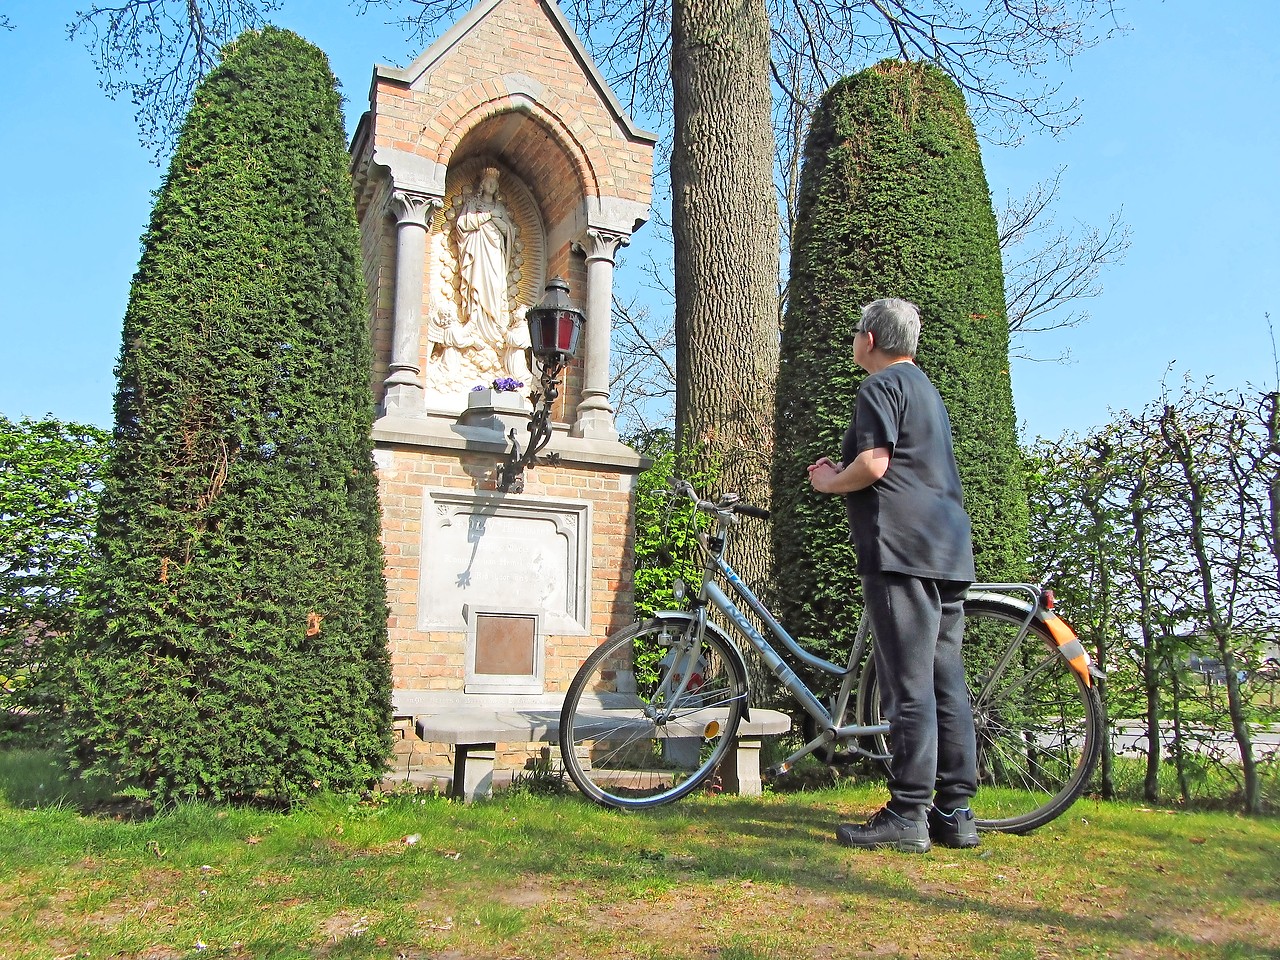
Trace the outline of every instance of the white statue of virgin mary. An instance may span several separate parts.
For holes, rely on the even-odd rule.
[[[470,327],[471,334],[481,341],[501,350],[511,324],[511,314],[508,281],[516,229],[505,205],[497,198],[499,170],[488,166],[482,173],[478,190],[466,198],[456,218],[455,234],[458,251],[458,271],[462,321]]]

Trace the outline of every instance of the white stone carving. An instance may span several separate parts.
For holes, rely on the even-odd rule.
[[[496,346],[504,344],[511,317],[509,277],[516,240],[516,225],[498,196],[499,172],[496,167],[485,167],[478,188],[464,199],[454,225],[458,254],[458,277],[462,317],[480,340]]]
[[[509,377],[531,388],[536,375],[533,369],[525,311],[542,293],[541,284],[545,266],[545,233],[535,199],[518,177],[485,158],[471,158],[450,172],[442,205],[430,228],[428,284],[422,326],[425,355],[420,376],[424,392],[423,406],[431,413],[460,415],[468,408],[472,390]]]
[[[451,300],[439,299],[433,302],[427,319],[428,367],[425,379],[428,389],[443,392],[463,392],[475,385],[476,363],[466,355],[484,346],[472,328],[459,322],[456,307]]]
[[[533,377],[529,364],[529,354],[531,343],[526,316],[528,308],[522,305],[514,309],[505,340],[503,355],[503,366],[507,376],[527,386],[532,385]]]

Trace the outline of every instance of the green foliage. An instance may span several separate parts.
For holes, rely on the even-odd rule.
[[[703,490],[713,481],[708,473],[686,477],[677,474],[677,452],[671,431],[653,430],[632,441],[638,450],[653,461],[651,466],[639,476],[636,490],[634,564],[635,609],[638,619],[645,619],[660,611],[679,608],[671,591],[675,578],[681,578],[694,591],[702,581],[696,534],[706,524],[687,499],[674,499],[671,495],[673,480],[688,479],[696,489]]]
[[[698,531],[709,526],[709,518],[697,512],[687,499],[672,496],[673,480],[686,479],[702,493],[714,484],[714,471],[686,475],[679,471],[680,454],[670,430],[657,429],[628,440],[639,451],[654,462],[639,476],[636,493],[634,564],[634,602],[637,619],[643,620],[661,611],[683,608],[676,602],[672,588],[677,577],[685,581],[691,596],[700,587],[702,575],[699,547],[696,540]],[[640,682],[655,680],[652,670],[663,654],[662,649],[636,650],[635,671]]]
[[[107,451],[107,433],[96,427],[52,419],[12,421],[0,414],[0,713],[7,718],[21,714],[38,721],[57,712],[59,698],[54,674],[56,638],[69,628],[92,537],[101,472]]]
[[[781,353],[772,478],[777,609],[793,634],[820,654],[839,660],[847,653],[856,625],[857,576],[841,501],[811,492],[804,467],[822,455],[837,457],[863,374],[854,364],[852,344],[860,306],[879,297],[899,296],[920,306],[923,324],[918,361],[939,389],[951,416],[957,458],[973,526],[978,577],[990,580],[1019,579],[1025,572],[1027,509],[1021,481],[1008,360],[1008,334],[996,224],[977,143],[959,89],[940,71],[928,65],[887,61],[837,83],[825,94],[814,116],[806,146]]]
[[[1099,685],[1112,723],[1156,735],[1163,748],[1149,752],[1142,777],[1145,800],[1157,802],[1171,786],[1185,803],[1206,789],[1221,798],[1220,784],[1237,777],[1243,808],[1254,811],[1274,801],[1275,758],[1255,733],[1280,718],[1273,681],[1264,665],[1280,632],[1274,609],[1278,585],[1274,493],[1280,470],[1276,394],[1219,390],[1187,380],[1179,391],[1165,389],[1157,400],[1085,435],[1040,442],[1027,453],[1031,510],[1037,534],[1031,555],[1041,576],[1052,576],[1060,607],[1107,676]],[[1103,796],[1124,791],[1125,759],[1104,756],[1100,777]]]
[[[74,657],[68,731],[76,761],[89,774],[112,775],[160,800],[269,795],[291,799],[320,788],[349,790],[380,776],[389,745],[390,677],[376,484],[371,445],[370,349],[358,236],[339,97],[324,54],[294,34],[271,28],[238,38],[200,87],[153,211],[125,319],[116,398],[114,444],[102,496],[95,557]]]
[[[574,791],[562,763],[548,755],[535,758],[527,765],[525,770],[517,773],[513,777],[509,788],[512,794],[525,794],[545,797],[567,795]]]

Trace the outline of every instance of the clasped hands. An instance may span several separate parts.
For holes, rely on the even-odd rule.
[[[822,457],[807,467],[808,475],[812,486],[815,491],[823,493],[832,493],[831,485],[834,478],[844,470],[844,464],[833,462],[829,457]]]

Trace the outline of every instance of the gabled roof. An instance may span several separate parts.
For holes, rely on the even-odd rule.
[[[468,13],[404,69],[377,64],[374,70],[375,80],[382,78],[397,81],[414,88],[427,73],[447,57],[452,50],[486,17],[501,4],[511,2],[531,2],[541,9],[560,37],[592,87],[611,113],[628,138],[651,143],[656,142],[658,136],[637,126],[606,82],[589,54],[554,0],[480,0]]]

